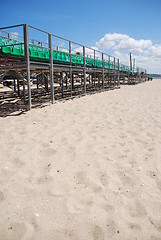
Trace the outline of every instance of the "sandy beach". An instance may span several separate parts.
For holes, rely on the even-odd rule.
[[[95,94],[32,110],[19,116],[0,118],[0,240],[107,240],[143,240],[161,240],[161,79],[132,86],[123,86],[119,89]]]

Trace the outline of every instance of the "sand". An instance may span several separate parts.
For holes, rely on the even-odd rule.
[[[121,86],[121,89],[95,94],[33,110],[25,114],[0,119],[0,240],[81,240],[107,240],[111,239],[136,240],[161,239],[161,80],[154,81],[132,86]]]

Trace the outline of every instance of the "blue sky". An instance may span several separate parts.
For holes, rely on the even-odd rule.
[[[160,27],[161,23],[161,0],[148,1],[142,0],[129,1],[131,0],[118,0],[112,1],[104,0],[90,1],[85,0],[79,1],[68,0],[68,1],[63,0],[59,1],[19,1],[0,1],[1,5],[1,16],[0,27],[21,23],[27,23],[72,40],[89,46],[94,46],[110,54],[115,54],[120,57],[121,62],[127,63],[128,59],[128,52],[132,51],[133,56],[136,57],[136,62],[140,63],[142,67],[146,67],[141,54],[146,57],[148,66],[147,65],[148,72],[161,72],[161,35]],[[153,63],[149,60],[151,53],[155,55],[156,51],[157,53],[157,57],[155,56]],[[108,44],[100,44],[99,40],[105,37],[104,41],[107,40]],[[142,39],[146,41],[151,39],[151,43],[143,42],[142,46],[138,41]],[[134,44],[125,47],[125,44],[129,41]],[[104,36],[107,34],[115,34],[113,33],[121,34],[119,35],[115,35],[115,39],[112,35]],[[120,38],[119,45],[117,41],[117,36]],[[138,50],[135,45],[139,44]],[[111,43],[111,36],[112,36],[112,46]],[[160,61],[160,68],[159,66],[158,61]],[[149,64],[154,65],[152,68]],[[159,57],[158,52],[160,53]]]

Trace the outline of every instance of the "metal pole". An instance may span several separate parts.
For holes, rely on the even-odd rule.
[[[64,95],[64,87],[63,89],[64,85],[63,87],[64,81],[63,77],[64,79],[63,71],[61,74],[61,83],[62,87],[61,85],[62,91],[62,98]]]
[[[36,81],[37,85],[37,90],[39,87],[39,77],[37,77],[37,83]]]
[[[20,92],[19,79],[17,79],[17,89],[18,97],[20,97]]]
[[[108,88],[111,84],[110,73],[110,56],[108,56],[109,69],[108,80]]]
[[[115,76],[116,78],[115,74],[116,76],[115,67],[115,56],[114,58],[114,86],[115,88],[116,81]]]
[[[52,34],[48,34],[49,44],[49,57],[50,67],[49,65],[50,73],[50,83],[51,97],[51,102],[54,103],[54,85],[53,70],[53,61],[52,46]]]
[[[120,72],[119,59],[118,60],[118,86],[120,86]]]
[[[25,56],[26,64],[27,72],[27,76],[28,92],[28,107],[30,111],[31,109],[31,92],[30,77],[30,66],[29,51],[29,44],[28,29],[28,24],[24,24],[23,26],[24,38],[24,42]]]
[[[135,57],[133,60],[133,73],[135,70]]]
[[[72,72],[72,89],[74,92],[74,77]]]
[[[15,76],[14,79],[14,92],[16,92],[16,85]]]
[[[69,41],[69,47],[70,61],[70,78],[71,92],[71,97],[72,95],[72,72],[71,63],[72,65],[71,58],[71,41]]]
[[[130,54],[130,70],[132,70],[132,62],[131,51]]]
[[[130,74],[128,72],[128,83],[129,85],[131,81],[130,80]]]
[[[25,79],[23,77],[23,88],[24,100],[24,105],[25,103]]]
[[[104,90],[104,54],[102,52],[102,87]]]
[[[95,49],[94,51],[94,88],[96,88],[96,74],[95,67],[96,67],[95,64],[96,66],[95,61]]]
[[[48,85],[48,78],[45,74],[44,72],[43,74],[45,85],[46,91],[49,92]]]
[[[86,96],[86,71],[85,58],[85,46],[83,46],[83,68],[84,82],[84,93]]]
[[[68,73],[66,73],[65,79],[66,89],[67,91],[68,85],[67,87],[68,83],[67,84],[68,77]]]

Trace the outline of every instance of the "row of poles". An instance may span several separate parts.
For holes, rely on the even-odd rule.
[[[27,76],[28,94],[28,108],[30,111],[32,106],[31,97],[31,93],[30,74],[30,66],[29,47],[29,39],[28,28],[28,24],[24,24],[23,26],[24,38],[25,60],[26,60]],[[50,80],[51,99],[52,104],[53,102],[54,104],[54,84],[53,69],[54,71],[53,64],[53,59],[52,40],[52,34],[48,33],[49,51],[49,62]],[[83,46],[83,66],[84,84],[84,95],[86,95],[86,72],[85,53],[85,46]],[[69,45],[70,63],[69,69],[70,71],[70,79],[72,79],[72,71],[71,52],[72,52],[71,47],[71,41],[69,41]],[[102,53],[102,87],[104,90],[104,54]],[[115,64],[116,66],[116,61],[114,57],[114,79],[116,76],[116,69]],[[117,63],[118,69],[117,68],[118,74],[118,84],[119,82],[119,59],[117,59]],[[95,50],[94,52],[94,67],[95,65]],[[71,87],[72,88],[72,84]],[[71,90],[72,93],[72,89]]]

